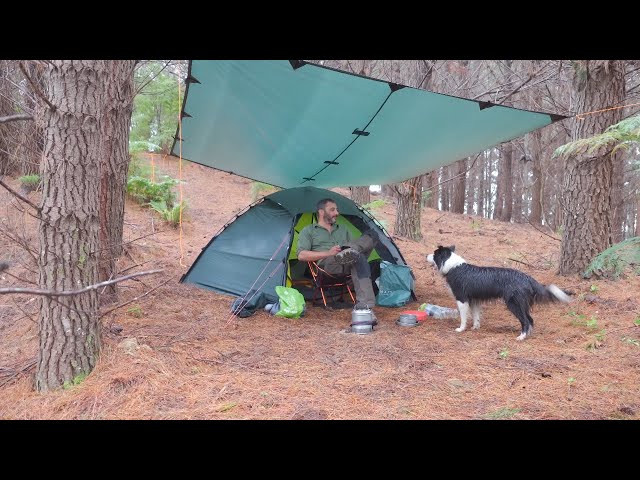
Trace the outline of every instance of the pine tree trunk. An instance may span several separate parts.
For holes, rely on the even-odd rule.
[[[451,211],[455,213],[464,213],[466,180],[467,158],[456,161],[454,169],[456,173],[456,179],[452,181],[453,185],[452,207]]]
[[[441,203],[441,207],[442,211],[450,211],[450,194],[449,196],[451,182],[449,181],[440,185]],[[441,178],[440,183],[450,179],[450,169],[447,165],[441,168]]]
[[[421,220],[420,216],[421,210],[421,199],[420,190],[422,181],[420,177],[415,177],[404,182],[395,185],[398,195],[398,202],[396,212],[396,221],[394,230],[394,234],[417,241],[422,239],[421,228]]]
[[[370,192],[369,187],[365,186],[361,186],[359,187],[350,187],[351,199],[357,204],[361,206],[370,203]]]
[[[499,155],[497,162],[496,195],[493,212],[493,219],[497,220],[501,218],[504,202],[504,193],[505,187],[504,182],[505,178],[504,173],[504,156],[502,151],[498,151]]]
[[[487,156],[483,153],[479,159],[480,164],[478,171],[478,186],[477,193],[478,191],[477,208],[477,215],[484,218],[485,192],[486,188],[485,183],[485,173],[487,162]]]
[[[423,187],[428,193],[427,199],[425,205],[426,207],[434,209],[438,209],[439,182],[438,175],[438,171],[437,169],[430,172],[423,176]]]
[[[513,207],[512,218],[515,223],[522,223],[523,219],[523,185],[522,180],[525,175],[524,173],[526,165],[524,159],[517,160],[518,156],[517,155],[513,162],[514,189],[513,200]]]
[[[494,167],[494,161],[495,149],[492,148],[489,153],[489,157],[487,163],[485,173],[486,176],[485,181],[485,217],[489,219],[493,217],[492,207],[493,203],[493,194],[492,189],[493,181],[492,174]]]
[[[466,201],[466,213],[469,215],[474,215],[474,210],[475,196],[477,181],[477,176],[479,157],[476,157],[475,164],[471,168],[468,174],[467,186]]]
[[[625,180],[624,176],[625,162],[623,151],[619,150],[611,155],[612,167],[613,168],[612,175],[611,205],[612,211],[612,243],[620,243],[624,238],[625,209],[624,206],[624,186]]]
[[[593,257],[611,245],[612,236],[611,215],[611,197],[613,161],[608,150],[600,149],[590,154],[584,151],[568,156],[567,160],[563,185],[565,211],[559,273],[566,274],[583,272]],[[624,100],[625,90],[623,61],[576,61],[576,104],[578,112],[590,112],[621,104]],[[621,110],[611,110],[573,120],[573,139],[585,138],[604,131],[607,127],[619,121],[621,114]]]
[[[527,156],[532,162],[532,183],[530,188],[531,194],[531,212],[529,216],[529,221],[535,225],[542,225],[542,188],[541,165],[542,160],[541,143],[541,132],[537,130],[526,135],[525,145]]]
[[[101,152],[100,129],[105,91],[106,61],[52,61],[47,71],[48,97],[55,109],[45,108],[43,115],[45,130],[45,140],[42,171],[43,193],[41,205],[39,275],[39,287],[45,290],[73,290],[96,283],[98,279],[97,253],[99,245],[99,168]],[[40,391],[55,389],[92,371],[96,364],[101,345],[101,333],[98,318],[98,293],[94,290],[80,295],[59,298],[42,297],[40,312],[40,343],[36,375],[36,388]]]
[[[636,194],[636,206],[635,225],[635,236],[640,237],[640,188],[639,188]]]
[[[500,216],[500,220],[506,222],[510,222],[513,208],[513,176],[512,167],[513,145],[510,141],[503,146],[503,163],[504,171],[502,175],[503,177],[503,183],[504,203],[502,211]]]
[[[133,104],[133,69],[136,62],[132,60],[108,61],[109,79],[107,86],[105,110],[101,126],[102,146],[100,177],[100,262],[99,281],[109,280],[116,275],[116,259],[122,254],[122,242],[127,171],[129,162],[128,142]],[[111,296],[116,294],[116,284],[106,287],[105,295]]]

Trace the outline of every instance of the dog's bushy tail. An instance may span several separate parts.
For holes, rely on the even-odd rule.
[[[570,303],[572,300],[570,296],[574,293],[568,290],[564,290],[552,284],[548,285],[543,285],[538,283],[535,287],[536,292],[535,299],[536,302],[554,302],[558,301],[568,303]]]

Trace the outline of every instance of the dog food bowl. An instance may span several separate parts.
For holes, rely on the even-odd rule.
[[[417,319],[417,316],[413,314],[401,314],[399,318],[395,323],[401,326],[412,327],[420,325]]]
[[[373,326],[372,322],[357,322],[351,324],[351,331],[352,333],[361,334],[368,334],[372,332],[373,330]]]
[[[421,322],[426,320],[428,316],[426,312],[425,311],[417,310],[409,310],[401,312],[401,315],[415,315],[418,322]]]

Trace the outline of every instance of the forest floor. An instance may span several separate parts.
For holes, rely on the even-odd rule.
[[[418,301],[401,308],[378,308],[379,324],[369,336],[347,333],[351,318],[350,310],[329,311],[311,306],[301,319],[284,319],[260,311],[247,319],[230,318],[231,297],[177,283],[215,233],[251,202],[251,181],[183,161],[183,195],[189,206],[183,224],[183,233],[163,223],[153,212],[127,199],[124,236],[127,252],[118,262],[119,271],[140,264],[126,273],[163,267],[164,273],[120,283],[118,303],[138,299],[102,317],[103,349],[96,369],[80,384],[43,395],[32,390],[38,347],[37,298],[23,295],[0,295],[0,419],[640,419],[640,328],[633,324],[640,316],[640,277],[630,274],[618,281],[556,275],[560,245],[554,232],[541,232],[527,224],[507,224],[474,216],[423,209],[421,242],[393,238],[415,275]],[[459,321],[428,319],[415,329],[396,325],[399,313],[425,302],[452,307],[456,305],[444,281],[424,258],[439,245],[456,244],[456,251],[470,263],[518,268],[545,284],[553,283],[576,292],[574,303],[534,306],[535,332],[525,341],[516,341],[521,326],[500,301],[484,306],[482,328],[455,333]],[[26,251],[0,236],[0,252],[13,266],[0,275],[0,287],[31,286],[18,279],[37,279],[35,270],[29,271]],[[18,210],[9,193],[2,190],[0,200],[6,209],[1,218],[38,250],[36,221]],[[175,178],[179,177],[177,158],[155,156],[154,168]],[[392,233],[396,207],[389,201],[373,213]],[[33,191],[28,198],[37,203],[39,193]],[[16,179],[4,178],[17,189]],[[101,307],[104,313],[117,303]]]

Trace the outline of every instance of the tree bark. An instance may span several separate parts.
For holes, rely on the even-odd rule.
[[[109,82],[107,82],[106,103],[101,125],[102,149],[100,168],[100,248],[99,281],[105,281],[114,277],[116,272],[116,259],[122,254],[122,242],[127,171],[130,158],[128,148],[134,88],[133,76],[134,60],[108,61]],[[116,294],[116,284],[106,287],[105,293],[110,297]]]
[[[513,145],[510,141],[503,145],[502,153],[503,157],[503,164],[504,170],[502,175],[503,177],[503,183],[504,203],[499,220],[506,222],[510,222],[511,220],[513,208],[513,176],[512,167]]]
[[[466,213],[469,215],[474,215],[475,195],[477,183],[477,172],[478,168],[479,156],[476,160],[476,162],[470,170],[468,176],[467,182],[466,203]]]
[[[394,230],[394,234],[408,238],[417,241],[422,239],[421,226],[421,187],[422,181],[421,177],[416,177],[394,185],[398,193],[398,202],[396,212],[396,221]]]
[[[524,178],[526,165],[524,157],[518,159],[519,155],[515,154],[513,164],[514,187],[512,220],[516,223],[522,223],[523,219],[523,184],[522,179]]]
[[[536,131],[531,133],[530,132],[529,153],[532,159],[532,174],[531,197],[531,213],[528,219],[535,225],[542,225],[542,179],[541,166],[542,162],[541,141],[541,134],[539,130]]]
[[[485,184],[485,173],[487,165],[488,159],[485,151],[479,160],[478,179],[478,186],[477,211],[477,215],[484,218],[485,192],[486,187]]]
[[[440,202],[442,211],[450,211],[450,189],[451,181],[446,181],[448,182],[440,184],[440,194],[441,198]],[[441,168],[440,182],[442,182],[450,179],[450,169],[447,165]]]
[[[45,107],[43,115],[45,139],[42,170],[43,192],[41,205],[39,275],[39,288],[46,290],[72,290],[97,283],[98,273],[97,253],[99,245],[99,171],[101,151],[100,132],[105,94],[106,60],[51,61],[47,71],[48,97],[55,109]],[[56,301],[50,297],[42,297],[40,309],[40,344],[35,382],[37,390],[44,391],[58,388],[91,372],[96,364],[101,345],[101,334],[98,318],[98,295],[96,290]]]
[[[464,213],[466,181],[467,160],[466,158],[460,160],[455,163],[456,179],[452,181],[453,185],[452,212],[461,214]]]
[[[635,236],[640,236],[640,188],[639,188],[636,194],[636,206],[635,225]]]
[[[565,211],[559,273],[564,275],[582,272],[596,255],[611,245],[612,239],[611,197],[613,162],[609,151],[601,149],[588,155],[585,151],[570,155],[567,160],[563,185]],[[590,112],[622,104],[625,95],[624,72],[624,63],[620,61],[589,61],[575,62],[576,76],[575,84],[576,104],[578,112]],[[619,121],[621,116],[621,110],[617,109],[591,114],[579,119],[574,119],[572,136],[574,140],[591,136],[602,132],[609,126]]]
[[[424,190],[429,192],[425,204],[426,207],[434,209],[438,209],[438,199],[439,189],[438,185],[439,181],[438,176],[438,171],[437,169],[428,173],[423,176],[423,184]]]
[[[499,220],[501,218],[504,204],[504,193],[505,187],[504,182],[505,178],[504,173],[504,156],[502,151],[498,150],[499,157],[496,163],[497,165],[496,191],[496,195],[493,212],[493,219]]]
[[[368,186],[362,186],[360,187],[350,187],[351,197],[352,200],[359,205],[364,205],[370,203],[370,191]]]
[[[621,242],[624,238],[625,209],[624,206],[624,190],[625,178],[624,174],[625,164],[625,157],[623,151],[619,150],[611,155],[612,167],[612,187],[611,191],[612,227],[612,240],[613,244]],[[620,114],[620,120],[622,119]]]

